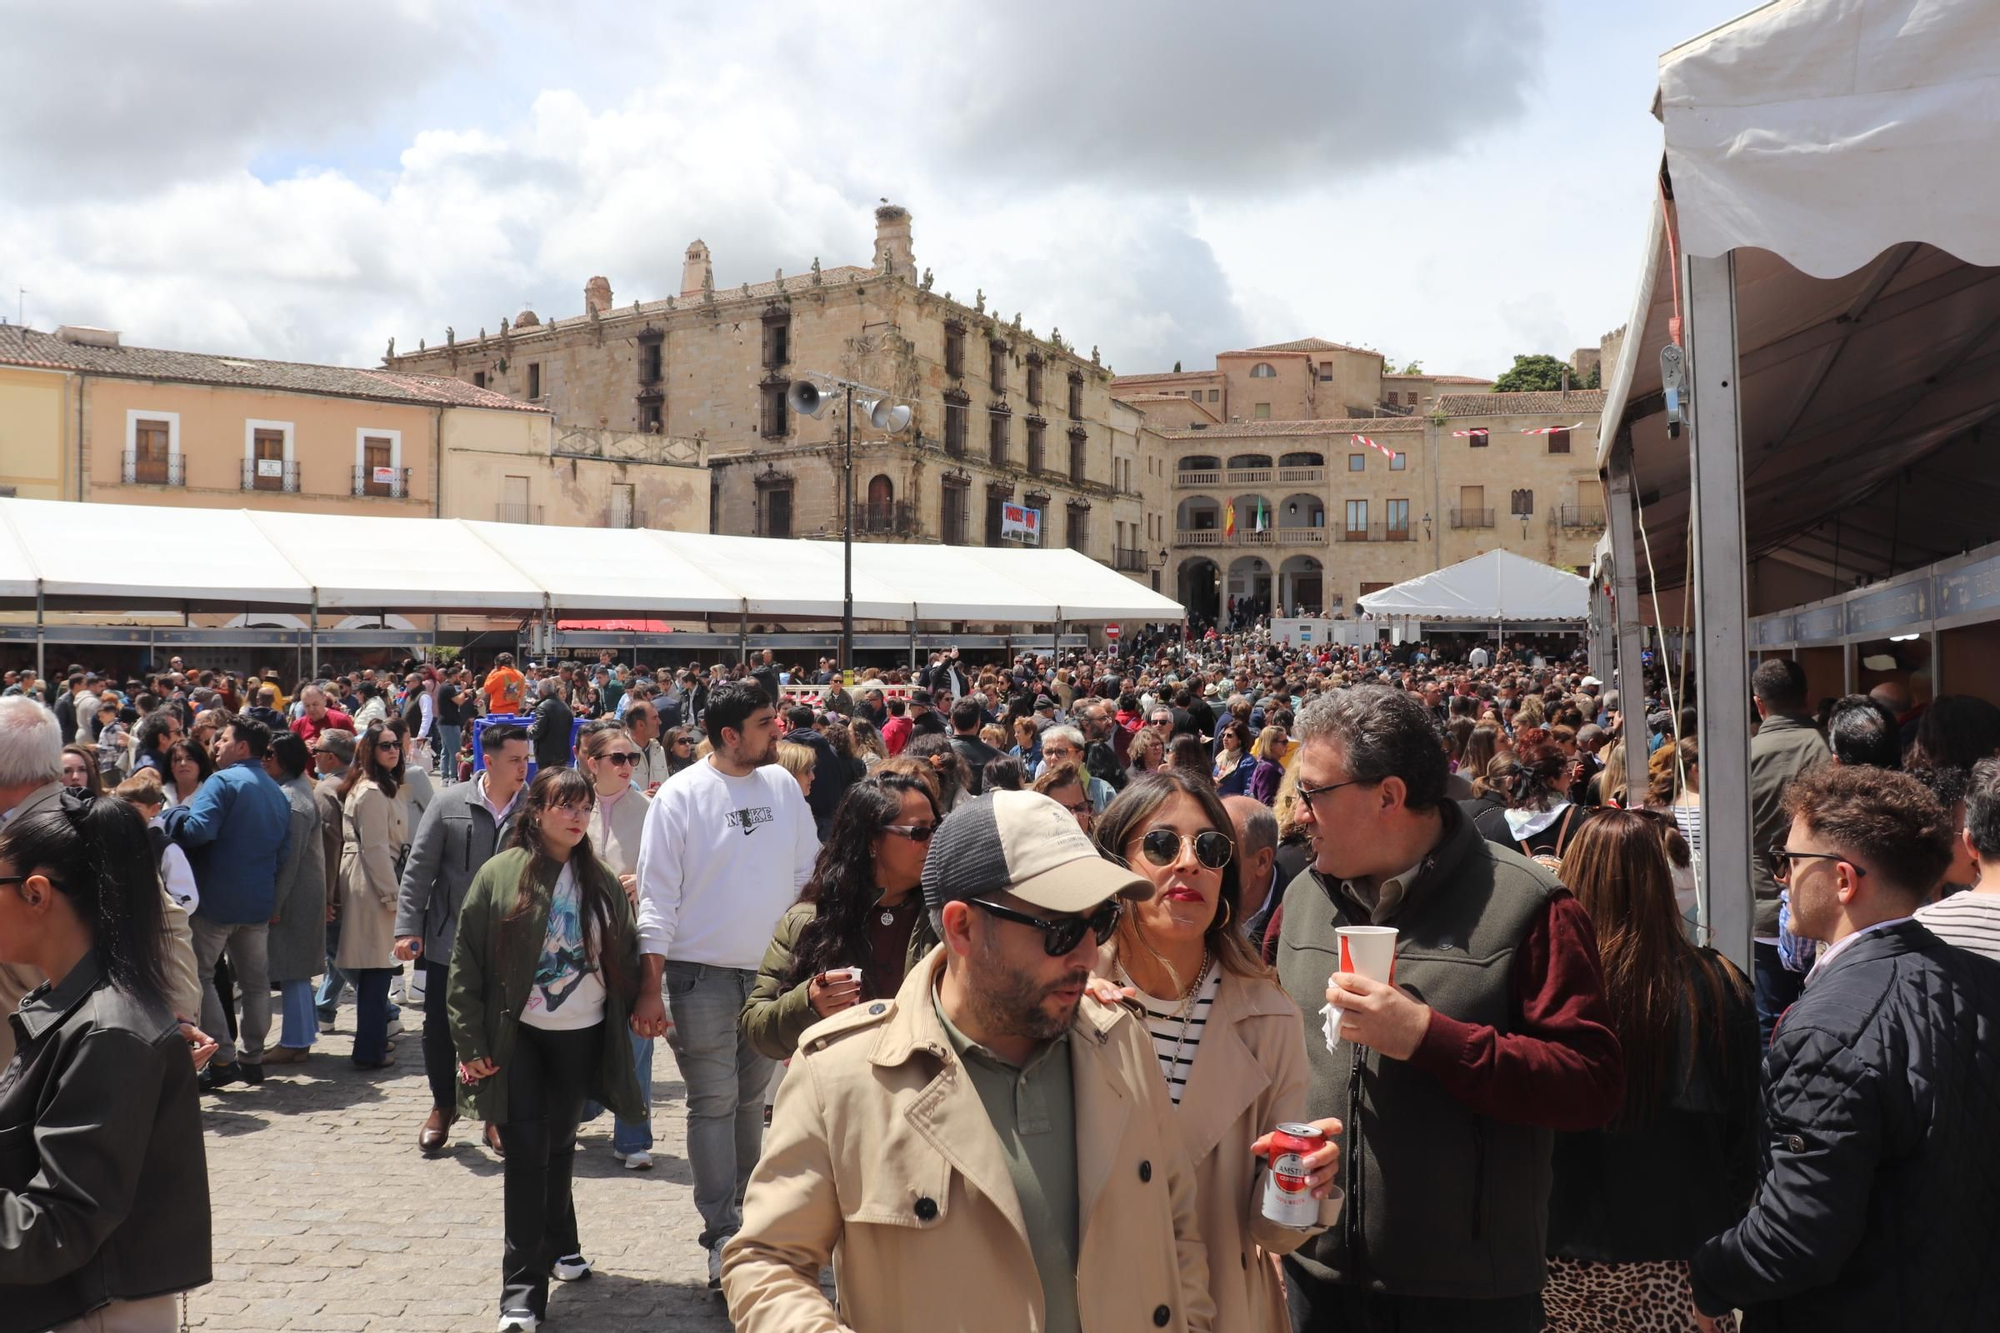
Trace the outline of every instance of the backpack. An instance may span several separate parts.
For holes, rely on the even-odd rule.
[[[1527,840],[1518,841],[1517,845],[1523,854],[1559,878],[1562,870],[1562,854],[1565,849],[1570,823],[1578,807],[1572,804],[1565,812],[1557,828],[1554,851],[1534,852]]]

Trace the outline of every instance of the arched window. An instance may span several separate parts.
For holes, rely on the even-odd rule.
[[[1278,465],[1285,468],[1304,467],[1324,467],[1324,456],[1316,452],[1295,452],[1282,455]]]
[[[894,506],[894,489],[892,479],[885,474],[877,474],[868,481],[866,495],[866,504],[863,516],[865,531],[887,531],[891,525]]]
[[[1274,367],[1269,363],[1256,363],[1250,373],[1250,377],[1261,379],[1275,378],[1277,373]]]
[[[1269,469],[1272,465],[1271,456],[1264,454],[1239,454],[1230,457],[1229,466],[1230,470]]]
[[[1187,455],[1178,460],[1178,471],[1217,471],[1222,467],[1219,457],[1206,455]]]

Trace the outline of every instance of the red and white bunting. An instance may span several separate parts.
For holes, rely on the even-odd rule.
[[[1388,448],[1372,439],[1357,433],[1351,437],[1353,441],[1374,449],[1393,460],[1397,455],[1395,451]]]
[[[1471,428],[1463,430],[1457,430],[1452,433],[1454,437],[1462,438],[1469,437],[1481,437],[1490,436],[1490,428]]]
[[[1579,422],[1574,425],[1565,427],[1549,427],[1523,430],[1519,433],[1529,435],[1546,435],[1571,431],[1581,429],[1585,423]]]

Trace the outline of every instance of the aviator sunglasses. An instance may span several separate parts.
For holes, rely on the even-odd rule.
[[[1148,831],[1140,841],[1140,850],[1148,862],[1161,867],[1171,865],[1180,855],[1184,842],[1192,842],[1197,861],[1206,868],[1218,870],[1226,866],[1233,856],[1233,841],[1226,835],[1213,829],[1189,837],[1163,828]]]

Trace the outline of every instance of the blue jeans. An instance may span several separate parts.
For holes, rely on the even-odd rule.
[[[439,723],[435,727],[436,743],[438,754],[438,771],[447,783],[455,781],[458,773],[458,754],[462,731],[461,726]]]
[[[669,1041],[685,1082],[687,1102],[687,1153],[694,1176],[694,1200],[703,1222],[700,1244],[712,1249],[741,1229],[741,1198],[761,1150],[764,1099],[776,1064],[756,1051],[739,1031],[738,1018],[756,978],[756,972],[668,960],[665,965],[665,986],[674,1026]]]
[[[330,1019],[340,1000],[352,983],[352,979],[347,972],[333,965],[340,936],[340,923],[337,919],[326,924],[325,931],[326,967],[315,997],[316,1006],[321,1015]]]
[[[1754,960],[1754,992],[1759,1024],[1764,1047],[1768,1048],[1774,1029],[1785,1010],[1798,999],[1803,987],[1804,975],[1784,969],[1777,945],[1759,942],[1753,944]]]
[[[628,1155],[640,1151],[649,1151],[654,1143],[649,1121],[630,1122],[621,1117],[615,1117],[611,1146],[615,1152]],[[640,1037],[628,1031],[632,1048],[636,1078],[643,1095],[650,1104],[652,1088],[652,1071],[655,1043],[653,1039]],[[600,1103],[591,1100],[584,1106],[582,1121],[595,1120],[606,1108]]]
[[[279,1044],[285,1048],[308,1049],[314,1044],[318,1031],[314,983],[309,979],[280,981],[282,1016],[282,1025]]]

